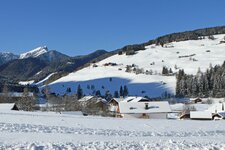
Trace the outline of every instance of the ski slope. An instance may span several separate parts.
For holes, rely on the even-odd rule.
[[[50,84],[50,87],[53,92],[61,94],[65,94],[67,88],[69,87],[72,89],[72,93],[76,93],[76,89],[79,83],[80,84],[85,94],[91,94],[98,90],[104,95],[106,91],[110,91],[113,95],[114,92],[119,90],[120,86],[128,85],[129,95],[145,96],[146,95],[150,97],[158,97],[165,93],[175,94],[176,81],[175,76],[165,76],[161,75],[163,66],[170,67],[175,74],[180,69],[184,69],[185,73],[190,74],[196,74],[199,68],[204,71],[211,66],[220,65],[225,61],[225,56],[223,55],[225,47],[225,43],[219,43],[224,40],[224,35],[215,35],[215,41],[207,38],[200,40],[193,40],[169,43],[164,45],[163,47],[154,45],[146,46],[146,50],[139,51],[134,55],[115,55],[105,59],[95,64],[91,64],[90,66],[61,78]],[[125,72],[127,65],[132,65],[132,64],[144,70],[144,73],[147,70],[152,72],[152,75],[131,73]],[[106,66],[107,63],[116,63],[115,67],[110,65]],[[90,89],[86,87],[94,85],[94,89]]]
[[[62,114],[51,112],[33,112],[1,111],[0,109],[0,149],[45,149],[49,150],[56,149],[130,149],[172,149],[170,150],[179,149],[225,149],[225,143],[224,139],[225,137],[224,120],[216,121],[203,121],[181,120],[165,120],[133,119],[111,118],[104,117],[84,116],[77,115],[76,113],[68,114]]]

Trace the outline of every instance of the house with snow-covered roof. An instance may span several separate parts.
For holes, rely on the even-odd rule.
[[[151,100],[144,97],[139,97],[133,96],[135,97],[129,96],[131,97],[126,97],[122,100],[125,102],[148,102]]]
[[[123,98],[124,97],[116,98],[112,98],[108,103],[108,108],[109,112],[115,116],[117,116],[119,113],[119,102],[149,102],[150,100],[146,98],[142,97],[138,97],[131,96],[127,97]]]
[[[85,96],[83,97],[77,101],[81,102],[87,102],[93,98],[95,97],[93,96]]]
[[[100,97],[94,96],[84,96],[84,97],[78,100],[78,102],[82,103],[80,104],[85,104],[91,102],[100,103],[98,102],[106,104],[108,102],[106,100]]]
[[[121,101],[120,103],[119,101],[119,111],[122,118],[141,118],[158,119],[165,119],[167,118],[167,114],[171,112],[171,109],[169,103],[166,101],[162,101],[136,102]]]
[[[193,119],[207,120],[211,120],[214,119],[215,115],[216,116],[223,118],[225,117],[225,102],[221,102],[223,103],[218,103],[210,104],[208,108],[204,110],[200,111],[190,111],[190,118]]]

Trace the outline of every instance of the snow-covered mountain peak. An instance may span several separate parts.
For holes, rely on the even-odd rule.
[[[48,52],[48,50],[47,46],[42,46],[44,47],[39,47],[32,50],[28,52],[21,54],[19,58],[21,59],[30,58],[28,57],[33,57],[34,58],[39,56],[47,52]]]

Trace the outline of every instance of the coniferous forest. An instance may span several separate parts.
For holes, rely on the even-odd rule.
[[[176,93],[177,97],[216,97],[220,98],[225,96],[225,61],[222,66],[218,65],[214,66],[213,68],[211,64],[204,74],[199,67],[197,74],[195,75],[191,75],[185,74],[185,70],[180,70],[177,74]]]

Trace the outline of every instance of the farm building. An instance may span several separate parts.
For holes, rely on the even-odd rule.
[[[1,103],[0,106],[0,112],[10,111],[13,110],[18,111],[19,109],[15,103]]]
[[[119,112],[119,102],[122,101],[122,98],[115,98],[111,99],[108,103],[108,109],[110,113],[114,116],[116,116]]]
[[[86,114],[91,114],[93,115],[98,114],[102,114],[106,109],[107,111],[107,101],[105,99],[95,96],[86,96],[82,98],[77,101],[79,102],[81,111]]]

